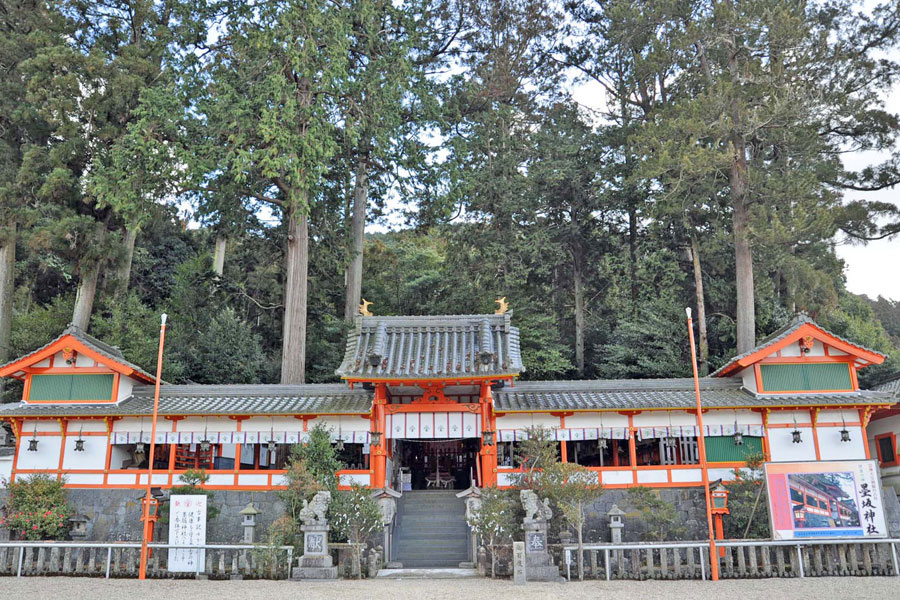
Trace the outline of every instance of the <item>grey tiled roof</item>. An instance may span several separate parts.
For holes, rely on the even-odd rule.
[[[398,317],[382,316],[358,317],[348,337],[344,359],[335,373],[344,378],[364,379],[369,378],[401,379],[436,377],[457,377],[495,375],[516,375],[524,370],[521,359],[518,328],[511,326],[511,314],[500,315],[406,316]]]
[[[494,392],[494,406],[496,411],[573,410],[679,408],[693,408],[696,403],[693,379],[670,379],[524,382]],[[704,407],[757,407],[790,405],[813,406],[857,404],[886,404],[891,402],[890,394],[867,391],[860,392],[758,395],[743,388],[739,378],[701,378],[701,400]]]
[[[835,338],[841,341],[871,353],[882,355],[879,351],[867,348],[857,343],[837,335],[827,330],[818,324],[803,313],[798,313],[788,324],[780,328],[764,338],[750,351],[740,354],[732,358],[724,365],[711,374],[713,378],[732,366],[740,360],[784,339],[805,324],[809,324]]]
[[[105,357],[117,362],[130,368],[151,380],[156,379],[153,375],[145,371],[140,367],[126,360],[119,348],[108,344],[88,334],[73,324],[69,324],[67,328],[58,336],[44,345],[27,354],[6,363],[0,366],[0,371],[7,366],[36,354],[47,348],[66,336],[70,335],[83,344]]]
[[[871,390],[892,393],[896,395],[900,395],[900,372],[890,378],[876,385],[872,386]]]
[[[280,385],[258,384],[254,385],[162,385],[160,391],[159,415],[246,415],[313,414],[366,414],[370,412],[373,394],[363,390],[351,390],[343,384],[301,385]],[[0,418],[10,416],[91,416],[152,415],[154,387],[135,388],[134,394],[117,405],[79,405],[75,404],[53,405],[27,405],[23,403],[0,405]]]

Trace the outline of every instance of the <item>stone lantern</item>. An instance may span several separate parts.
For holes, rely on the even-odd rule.
[[[251,501],[245,508],[238,513],[242,515],[242,524],[244,533],[243,540],[246,544],[254,544],[256,521],[256,516],[261,513]]]
[[[68,520],[70,527],[69,535],[74,540],[82,540],[86,539],[88,534],[87,525],[89,519],[86,515],[80,514],[72,515]]]
[[[611,536],[611,543],[616,544],[621,544],[623,535],[624,526],[624,518],[626,513],[615,504],[611,508],[607,513],[609,520],[609,525]]]

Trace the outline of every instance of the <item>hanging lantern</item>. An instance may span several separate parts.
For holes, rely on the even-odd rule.
[[[29,444],[27,450],[31,452],[36,452],[38,448],[37,429],[35,425],[33,437],[29,440]]]
[[[599,432],[597,443],[598,447],[601,451],[605,450],[608,446],[608,440],[602,427]]]
[[[344,451],[345,447],[345,444],[343,438],[339,436],[336,445],[336,449],[339,453],[340,452]]]
[[[378,446],[381,444],[382,436],[382,432],[373,431],[369,431],[370,441],[370,445],[374,446]]]
[[[496,442],[495,435],[496,431],[484,431],[482,435],[483,443],[484,446],[491,446],[495,445],[495,440]]]
[[[79,437],[76,439],[75,444],[74,451],[81,452],[85,451],[84,443],[85,444],[82,434],[83,432],[83,426],[79,432]]]
[[[734,445],[739,446],[743,445],[743,433],[739,430],[737,420],[734,424],[733,443]]]
[[[802,443],[801,433],[797,426],[796,417],[794,420],[794,429],[791,433],[792,437],[792,443]]]
[[[847,430],[845,421],[842,414],[842,421],[843,427],[840,433],[841,438],[840,442],[850,442],[851,440],[849,431]]]
[[[270,430],[270,437],[267,443],[267,448],[270,454],[274,454],[277,450],[277,443],[275,439],[274,433],[274,429],[272,427]]]

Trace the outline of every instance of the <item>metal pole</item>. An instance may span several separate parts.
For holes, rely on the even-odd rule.
[[[609,581],[610,579],[610,570],[609,555],[609,551],[608,549],[604,549],[604,557],[606,576],[606,580]]]
[[[110,575],[111,565],[111,560],[112,548],[110,545],[108,548],[106,563],[105,576],[106,579],[109,579]]]
[[[17,573],[17,577],[21,577],[24,555],[25,548],[23,545],[20,549],[18,565]]]
[[[898,562],[896,550],[894,542],[890,542],[890,545],[892,557],[892,561],[894,573],[895,576],[900,576],[900,573],[898,573]]]
[[[706,573],[704,553],[704,546],[699,547],[700,555],[701,580],[706,580]]]
[[[711,580],[715,581],[719,580],[718,563],[718,555],[716,548],[713,525],[711,495],[709,487],[709,478],[705,444],[705,436],[703,428],[703,422],[699,378],[694,337],[692,325],[691,308],[686,308],[688,330],[691,354],[691,363],[693,374],[696,399],[696,412],[698,431],[697,437],[700,466],[705,497],[708,528],[710,565]]]
[[[161,317],[160,335],[159,339],[157,368],[155,385],[152,421],[151,440],[148,458],[147,481],[143,512],[143,532],[140,559],[139,579],[145,580],[148,555],[148,546],[151,530],[149,509],[152,496],[151,491],[153,473],[156,436],[163,357],[167,315],[163,313]]]
[[[565,556],[567,572],[567,580],[570,581],[571,579],[570,573],[571,561],[571,555],[570,551],[567,547],[565,550]]]
[[[799,568],[799,577],[804,579],[805,575],[803,561],[802,546],[798,544],[796,547],[797,549]]]
[[[293,547],[289,547],[287,550],[287,555],[288,559],[287,563],[287,572],[286,579],[290,579],[291,577],[292,561]]]

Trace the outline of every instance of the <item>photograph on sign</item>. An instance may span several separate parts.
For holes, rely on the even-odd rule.
[[[204,546],[206,543],[207,495],[172,495],[169,499],[169,544],[173,546],[191,547],[196,546]],[[200,549],[194,550],[187,548],[171,548],[168,552],[168,572],[199,572],[204,570],[205,560],[205,550]]]
[[[877,465],[871,460],[853,461],[834,461],[765,463],[765,471],[773,539],[855,537],[887,537]]]

